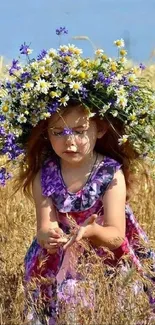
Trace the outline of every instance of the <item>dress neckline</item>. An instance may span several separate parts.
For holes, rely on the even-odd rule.
[[[63,187],[69,195],[74,196],[72,195],[76,195],[80,193],[85,190],[85,189],[92,179],[96,174],[99,168],[102,164],[104,164],[105,159],[105,155],[102,160],[97,163],[98,157],[98,152],[96,155],[96,158],[91,170],[90,174],[87,179],[85,183],[82,187],[82,188],[75,192],[70,192],[68,189],[66,184],[65,183],[62,173],[61,168],[60,161],[58,158],[58,173]]]

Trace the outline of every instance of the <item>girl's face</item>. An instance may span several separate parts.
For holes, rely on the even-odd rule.
[[[54,151],[61,159],[66,161],[70,163],[76,163],[80,162],[91,155],[93,152],[97,138],[101,138],[105,132],[97,129],[97,125],[95,121],[89,118],[88,114],[84,108],[80,106],[77,106],[69,109],[61,116],[57,113],[49,120],[48,127],[48,134],[50,142]]]

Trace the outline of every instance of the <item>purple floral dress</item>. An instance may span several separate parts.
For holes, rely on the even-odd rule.
[[[70,224],[67,216],[70,215],[78,226],[83,222],[94,213],[98,215],[97,223],[104,225],[104,211],[102,199],[105,192],[112,180],[116,171],[122,166],[116,161],[106,156],[92,172],[84,187],[76,193],[70,193],[64,183],[61,173],[59,160],[55,157],[45,162],[42,168],[41,175],[42,194],[47,197],[51,197],[57,211],[59,226],[66,234],[70,234]],[[46,249],[41,248],[35,237],[27,253],[25,259],[25,274],[26,292],[29,283],[35,278],[48,280],[48,285],[45,281],[38,284],[36,288],[32,290],[31,297],[28,302],[31,306],[31,312],[27,315],[32,324],[45,324],[40,315],[39,317],[35,308],[33,308],[33,302],[36,303],[39,296],[45,301],[45,307],[43,312],[49,316],[49,325],[55,324],[55,319],[57,311],[57,297],[61,295],[63,283],[68,283],[71,288],[78,281],[78,277],[73,267],[69,262],[70,257],[69,253],[64,254],[63,250],[60,248],[58,252],[52,255],[48,254]],[[139,250],[139,242],[143,240],[147,242],[147,237],[145,233],[141,228],[136,220],[130,207],[127,204],[125,208],[126,216],[126,237],[121,247],[113,251],[115,258],[110,260],[109,258],[105,259],[105,253],[104,248],[96,249],[96,252],[101,258],[104,257],[104,263],[116,266],[119,259],[126,253],[130,255],[132,263],[141,271],[142,267],[141,260],[148,257],[154,259],[154,253],[150,250]],[[78,260],[79,256],[75,256],[75,265]],[[67,299],[70,301],[71,297]]]

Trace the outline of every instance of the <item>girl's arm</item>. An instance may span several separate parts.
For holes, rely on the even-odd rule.
[[[104,226],[101,226],[94,222],[94,223],[87,226],[86,227],[85,237],[89,238],[95,246],[104,246],[110,249],[116,249],[121,246],[123,242],[125,237],[126,225],[125,208],[126,198],[126,186],[124,176],[122,171],[118,170],[115,174],[113,179],[105,194],[103,198],[104,214]]]
[[[51,198],[45,197],[42,195],[41,184],[40,176],[40,172],[38,172],[33,182],[32,189],[33,196],[35,204],[36,209],[37,225],[37,232],[39,232],[41,230],[49,230],[49,228],[58,228],[59,226],[57,220],[56,211],[55,209],[52,201]]]
[[[103,246],[108,248],[114,250],[120,247],[123,243],[125,238],[126,224],[125,210],[126,196],[126,186],[124,177],[123,172],[120,170],[115,173],[114,177],[103,198],[104,214],[104,225],[102,226],[95,222],[97,215],[93,215],[87,219],[83,223],[75,234],[67,243],[64,247],[65,250],[74,243],[79,241],[83,238],[89,238],[89,239],[95,247]]]

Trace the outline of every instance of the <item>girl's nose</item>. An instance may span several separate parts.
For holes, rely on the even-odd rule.
[[[66,138],[66,143],[68,144],[72,144],[70,145],[74,144],[73,145],[75,144],[75,140],[74,135],[70,134],[71,135],[67,135]]]

